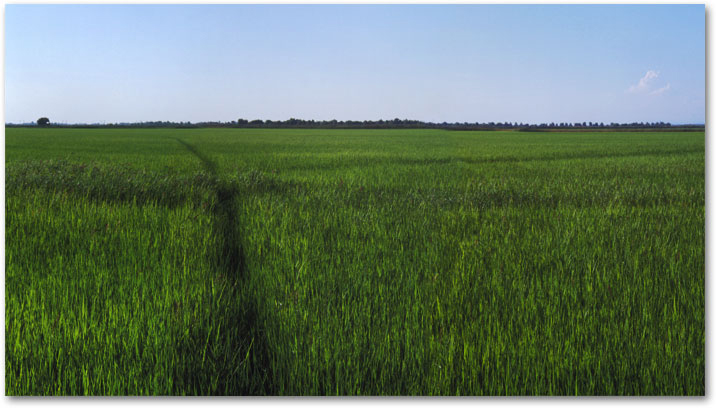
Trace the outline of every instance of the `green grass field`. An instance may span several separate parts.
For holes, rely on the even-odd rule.
[[[434,130],[191,130],[33,129],[7,128],[6,133],[6,261],[5,284],[6,394],[16,395],[705,395],[705,133],[590,133],[455,132]]]

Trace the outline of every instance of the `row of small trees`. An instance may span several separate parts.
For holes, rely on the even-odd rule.
[[[358,128],[381,128],[385,127],[410,128],[416,127],[423,128],[485,128],[514,129],[535,127],[542,128],[589,128],[634,127],[646,128],[661,127],[670,127],[671,123],[661,122],[640,122],[624,123],[582,122],[568,123],[564,122],[558,123],[554,122],[548,123],[535,124],[512,122],[487,122],[483,123],[477,122],[472,123],[466,122],[441,123],[425,122],[414,120],[402,120],[397,118],[392,120],[364,121],[339,121],[335,120],[325,121],[304,120],[292,118],[286,121],[271,121],[239,119],[235,121],[223,123],[227,126],[238,127],[320,127],[339,128],[343,127]]]
[[[446,122],[437,123],[395,118],[391,120],[363,121],[339,121],[335,120],[325,121],[307,120],[292,118],[282,121],[263,120],[259,119],[251,120],[241,118],[235,121],[221,122],[217,121],[192,123],[188,122],[155,121],[131,123],[60,125],[64,127],[145,127],[189,128],[210,127],[245,128],[345,128],[358,129],[362,128],[371,129],[398,128],[429,128],[462,130],[529,129],[543,129],[604,128],[668,128],[672,125],[667,122],[650,122],[612,123],[606,124],[602,122],[556,122],[533,124],[519,122],[454,122],[450,123]],[[49,118],[42,117],[37,120],[37,126],[50,126]]]

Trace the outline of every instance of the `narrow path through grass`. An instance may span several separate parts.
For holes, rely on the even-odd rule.
[[[222,376],[216,380],[225,383],[216,389],[219,394],[236,395],[267,394],[270,390],[270,377],[268,371],[268,348],[261,327],[257,297],[257,291],[251,285],[246,266],[246,259],[239,231],[238,211],[240,194],[238,186],[227,181],[221,177],[218,164],[194,146],[179,138],[175,139],[201,161],[205,169],[211,175],[211,184],[216,194],[216,203],[211,210],[213,230],[218,246],[212,262],[217,268],[219,278],[228,280],[232,289],[230,293],[239,307],[226,312],[232,315],[228,320],[234,327],[224,329],[226,333],[239,334],[235,337],[231,336],[218,342],[226,345],[227,356],[214,356],[217,361],[236,361],[227,355],[234,354],[239,350],[246,349],[244,362],[248,364],[242,373],[237,372],[239,367],[224,367],[232,373],[227,379],[225,370],[218,370],[208,375]],[[235,315],[235,311],[240,311],[239,315]]]

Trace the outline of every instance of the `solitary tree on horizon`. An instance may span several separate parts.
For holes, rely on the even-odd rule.
[[[40,126],[45,126],[49,125],[50,121],[47,117],[42,117],[37,120],[37,125]]]

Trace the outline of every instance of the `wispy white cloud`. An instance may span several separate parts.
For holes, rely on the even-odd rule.
[[[659,72],[651,70],[648,70],[645,75],[641,78],[637,84],[629,87],[628,92],[633,93],[638,93],[645,92],[649,91],[651,87],[651,83],[659,76]]]
[[[670,88],[670,83],[667,83],[667,85],[663,87],[657,89],[651,92],[650,91],[650,95],[658,95],[663,93],[669,90]]]

